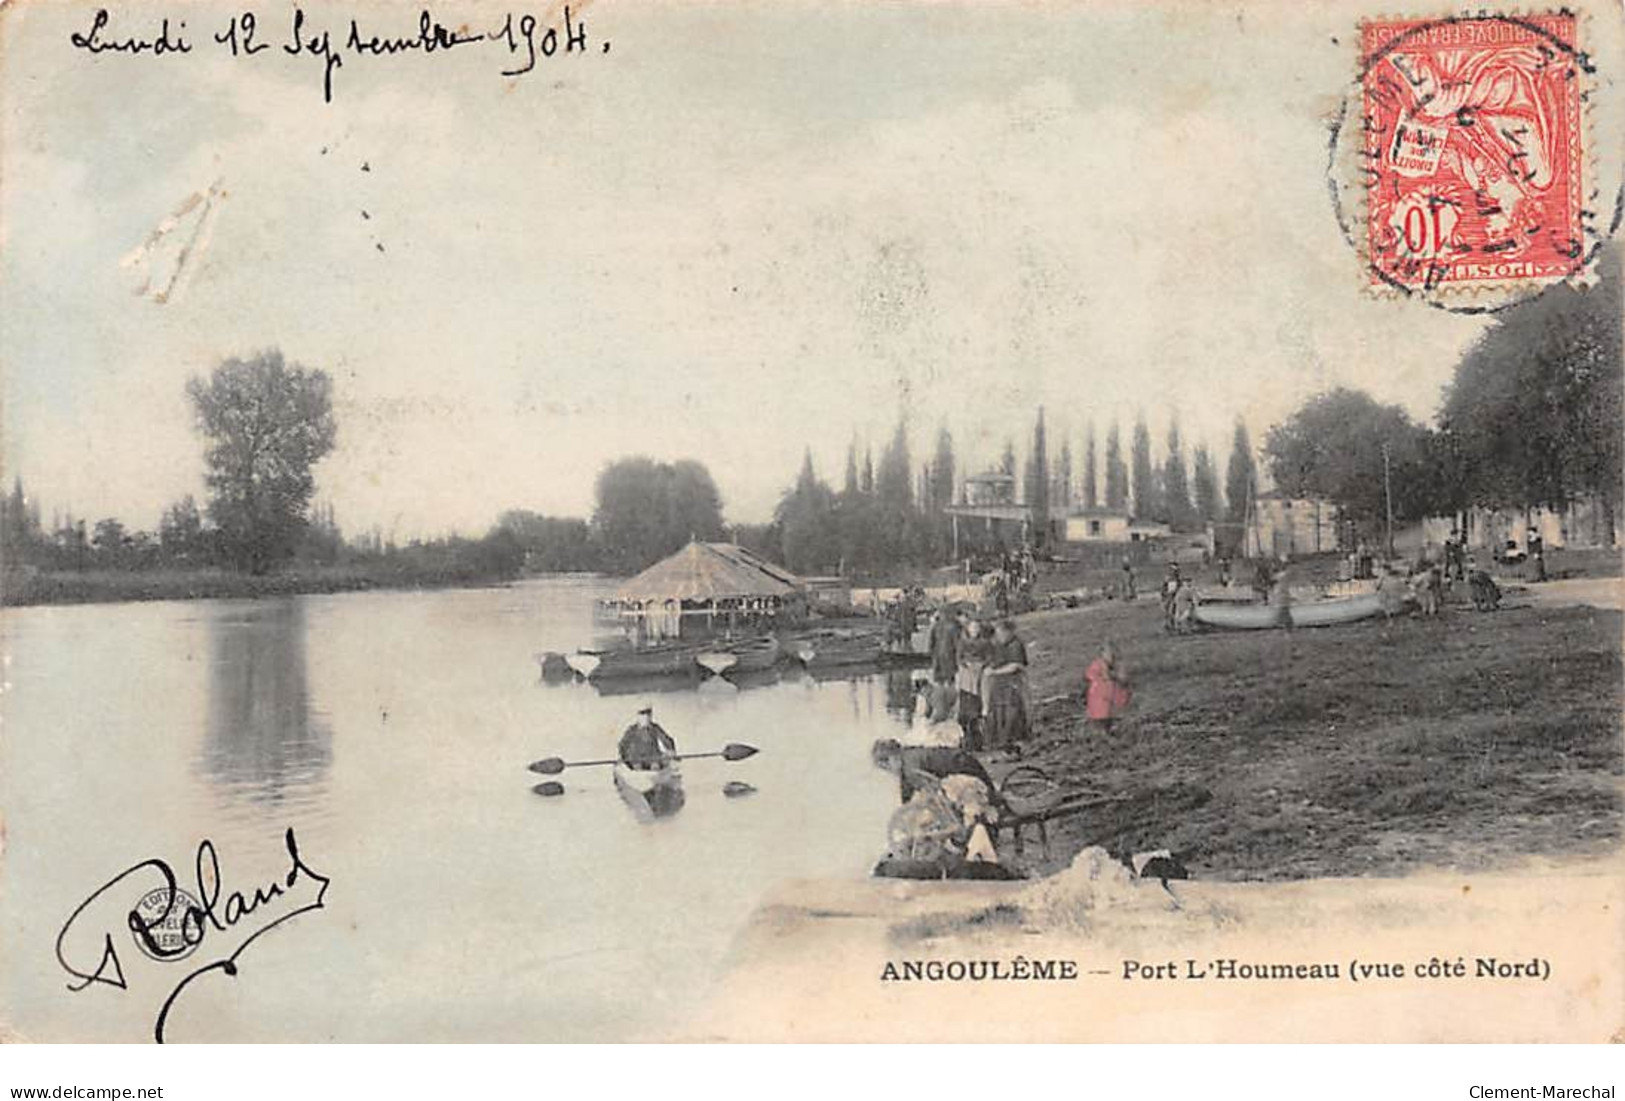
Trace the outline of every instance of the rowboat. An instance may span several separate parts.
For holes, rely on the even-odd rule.
[[[613,771],[615,787],[623,800],[639,820],[645,822],[674,815],[682,809],[686,801],[679,767],[674,763],[658,769],[636,770],[617,763]]]
[[[723,644],[698,653],[694,659],[700,666],[715,675],[741,675],[760,672],[774,668],[784,658],[784,650],[776,637],[765,637]]]
[[[694,677],[700,673],[695,661],[697,650],[691,646],[660,646],[640,649],[630,648],[575,652],[565,658],[575,670],[588,679],[596,681],[612,678],[678,676]]]
[[[1369,593],[1347,597],[1290,604],[1285,610],[1292,627],[1312,627],[1338,625],[1355,622],[1384,614],[1382,598],[1378,594]],[[1276,605],[1220,603],[1199,603],[1193,612],[1197,621],[1212,627],[1227,629],[1265,629],[1284,625],[1282,619],[1283,609]]]
[[[817,673],[862,666],[877,667],[882,660],[882,646],[877,636],[871,633],[853,634],[823,632],[801,640],[794,645],[793,656],[811,672]]]

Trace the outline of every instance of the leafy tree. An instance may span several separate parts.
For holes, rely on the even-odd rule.
[[[596,480],[592,532],[603,553],[603,562],[611,571],[637,572],[681,548],[691,539],[718,540],[723,534],[720,494],[704,465],[688,460],[670,464],[635,455],[606,464]]]
[[[1098,507],[1098,490],[1096,433],[1092,421],[1087,429],[1083,479],[1083,505],[1091,509]]]
[[[543,573],[575,572],[593,570],[599,568],[599,555],[587,521],[577,518],[551,517],[527,510],[509,510],[499,517],[495,528],[510,531],[521,549],[525,566],[532,571]]]
[[[1621,303],[1620,249],[1616,246],[1604,250],[1599,267],[1600,283],[1588,289],[1560,285],[1503,313],[1463,358],[1448,389],[1438,420],[1448,440],[1446,454],[1457,463],[1460,496],[1469,502],[1492,507],[1563,507],[1581,493],[1598,497],[1610,534],[1621,495],[1622,450]]]
[[[91,544],[104,564],[117,567],[124,564],[125,550],[129,536],[122,522],[114,518],[104,518],[95,523],[91,540]]]
[[[854,441],[848,446],[842,493],[843,497],[855,496],[859,490],[858,468],[856,458],[856,446]]]
[[[1257,495],[1257,469],[1248,431],[1244,421],[1238,417],[1235,424],[1231,454],[1226,471],[1225,494],[1232,522],[1242,522],[1246,520],[1248,511]]]
[[[299,544],[314,486],[313,468],[332,448],[336,439],[328,374],[286,362],[281,352],[274,349],[246,359],[228,358],[218,365],[207,380],[194,376],[187,385],[199,428],[208,440],[206,483],[211,491],[209,515],[219,529],[224,551],[235,566],[259,574],[290,558]]]
[[[1105,495],[1106,507],[1115,511],[1126,510],[1128,493],[1128,472],[1123,460],[1119,426],[1114,422],[1108,432],[1106,444],[1105,468]]]
[[[1149,433],[1143,415],[1136,420],[1133,433],[1132,458],[1133,511],[1137,517],[1147,519],[1162,518],[1163,512],[1155,484],[1155,472],[1152,458]]]
[[[1069,508],[1073,501],[1073,456],[1069,443],[1063,442],[1051,483],[1051,498],[1065,508]]]
[[[1285,492],[1296,497],[1327,499],[1337,505],[1343,518],[1354,522],[1359,530],[1372,534],[1381,530],[1386,519],[1385,456],[1389,468],[1395,518],[1403,521],[1422,517],[1431,510],[1433,489],[1426,429],[1412,421],[1400,406],[1379,404],[1363,392],[1338,388],[1310,399],[1285,422],[1269,430],[1265,445],[1273,480]]]
[[[164,558],[179,565],[200,564],[208,559],[208,541],[203,527],[202,516],[194,498],[189,494],[166,509],[160,521],[158,536],[160,550]]]
[[[1163,469],[1162,491],[1164,505],[1170,523],[1175,531],[1191,531],[1197,527],[1197,512],[1191,500],[1182,450],[1182,444],[1177,417],[1171,421],[1168,436],[1168,456]]]
[[[1217,472],[1206,444],[1199,444],[1194,451],[1193,485],[1197,518],[1204,523],[1221,519],[1224,511],[1220,497]]]

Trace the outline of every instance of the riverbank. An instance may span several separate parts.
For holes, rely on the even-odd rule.
[[[1513,873],[1465,875],[1437,871],[1401,879],[1360,878],[1265,884],[1135,881],[1116,862],[1086,859],[1057,877],[1025,884],[826,880],[787,884],[765,898],[741,933],[705,1009],[665,1039],[716,1042],[1170,1042],[1600,1042],[1618,1038],[1625,985],[1614,944],[1625,887],[1618,861],[1528,865]],[[986,978],[995,963],[1003,978]]]
[[[378,565],[295,567],[262,576],[217,569],[179,570],[111,570],[7,572],[0,580],[0,606],[18,606],[210,599],[244,599],[391,589],[436,589],[498,585],[511,580],[467,571],[425,571]]]
[[[1181,856],[1198,879],[1263,880],[1401,873],[1423,864],[1481,870],[1531,856],[1592,855],[1614,852],[1622,837],[1621,614],[1588,606],[1555,607],[1514,593],[1501,612],[1481,614],[1455,603],[1437,620],[1406,617],[1327,629],[1166,635],[1156,600],[1035,613],[1020,622],[1031,656],[1035,731],[1020,760],[1046,770],[1064,790],[1088,789],[1120,798],[1092,812],[1052,824],[1049,854],[1026,853],[1035,875],[1063,868],[1086,845],[1101,845],[1119,855],[1167,847]],[[1107,638],[1116,642],[1136,687],[1132,709],[1109,739],[1085,724],[1080,699],[1083,670]]]

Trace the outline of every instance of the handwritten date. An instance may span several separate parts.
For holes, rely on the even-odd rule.
[[[340,34],[316,24],[300,6],[292,8],[278,53],[290,57],[308,57],[321,65],[324,102],[333,102],[335,77],[347,60],[382,59],[408,54],[443,54],[459,48],[480,45],[505,51],[506,62],[499,75],[510,78],[532,73],[541,59],[590,53],[586,24],[569,6],[564,6],[561,26],[545,25],[532,14],[507,12],[500,24],[480,31],[463,24],[453,29],[434,18],[428,9],[420,10],[415,34],[386,35],[352,17]],[[68,36],[73,48],[96,56],[105,53],[156,58],[193,54],[195,41],[188,36],[186,20],[162,19],[155,33],[128,35],[114,28],[108,9],[96,9],[88,28]],[[273,43],[264,39],[262,22],[254,11],[244,11],[201,42],[222,48],[235,58],[253,58],[273,48]],[[607,38],[598,44],[601,55],[610,52]]]

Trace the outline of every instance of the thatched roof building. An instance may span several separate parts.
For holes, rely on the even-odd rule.
[[[691,603],[788,597],[802,590],[801,582],[794,574],[736,545],[695,541],[626,582],[617,591],[613,599],[618,602],[661,602],[673,600]]]

